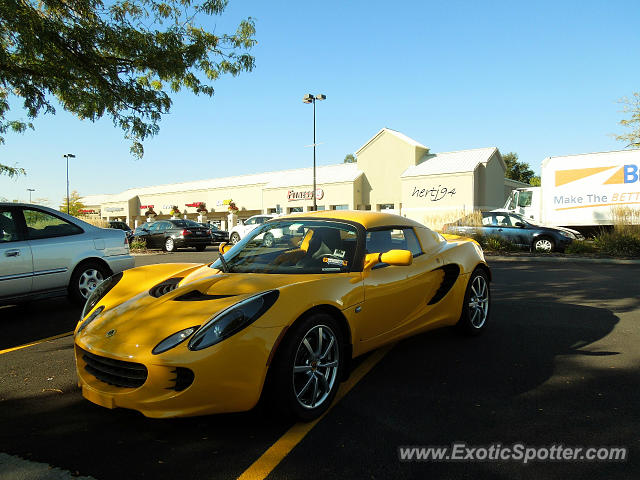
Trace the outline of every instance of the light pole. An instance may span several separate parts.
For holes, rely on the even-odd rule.
[[[29,188],[27,188],[27,190],[29,193],[29,203],[33,202],[32,201],[31,195],[34,190],[35,192],[35,189]]]
[[[66,160],[66,174],[67,194],[67,214],[71,213],[70,212],[69,195],[69,177],[68,173],[69,171],[68,162],[69,158],[75,158],[74,154],[69,153],[62,156],[67,159]]]
[[[313,105],[313,211],[317,211],[316,192],[316,109],[315,105],[316,101],[321,101],[326,99],[326,95],[322,94],[319,94],[314,97],[312,94],[306,94],[303,98],[303,102],[307,104],[312,103]]]

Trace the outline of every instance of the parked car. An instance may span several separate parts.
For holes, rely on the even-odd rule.
[[[221,230],[215,225],[210,223],[208,224],[203,223],[199,223],[199,225],[210,230],[211,238],[213,243],[229,242],[229,232]]]
[[[176,251],[178,248],[193,247],[199,251],[205,250],[208,245],[212,245],[212,241],[210,230],[194,221],[186,219],[168,219],[145,224],[146,228],[141,229],[137,237],[146,241],[147,248],[152,249],[162,249],[168,252]]]
[[[421,224],[399,216],[375,212],[321,211],[288,216],[266,222],[233,247],[221,244],[219,260],[212,264],[157,264],[136,268],[107,281],[88,301],[74,335],[77,374],[83,397],[106,408],[122,407],[137,410],[147,416],[164,418],[250,410],[264,393],[271,397],[273,407],[307,422],[320,416],[330,407],[340,383],[348,377],[353,358],[400,339],[439,327],[456,325],[459,332],[469,335],[481,335],[490,320],[490,271],[477,244],[467,240],[450,242]],[[276,229],[300,234],[288,244],[276,248],[264,246],[264,236]],[[393,391],[393,384],[376,386],[377,394]]]
[[[133,232],[132,230],[127,223],[120,221],[109,221],[109,228],[119,229],[124,231],[126,235],[129,242],[131,242],[133,238]]]
[[[467,236],[479,235],[486,236],[498,236],[521,248],[532,249],[538,251],[548,252],[557,251],[562,252],[573,240],[585,238],[580,234],[573,230],[557,227],[547,227],[539,225],[521,215],[502,211],[492,211],[490,212],[482,212],[481,217],[482,225],[474,224],[477,220],[477,215],[470,215],[462,218],[455,222],[444,225],[443,233]]]
[[[230,240],[231,244],[236,244],[250,232],[264,223],[269,220],[276,217],[276,215],[266,214],[262,214],[260,215],[255,215],[243,221],[242,220],[235,226],[229,230]],[[278,232],[271,232],[274,236],[278,234]]]
[[[77,303],[83,303],[103,280],[134,265],[125,233],[121,230],[99,228],[64,213],[43,206],[17,203],[0,203],[0,303],[12,303],[32,299],[66,294]]]

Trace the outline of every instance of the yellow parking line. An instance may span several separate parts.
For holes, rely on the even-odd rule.
[[[365,375],[384,357],[393,346],[391,345],[374,352],[354,370],[347,381],[341,385],[331,407],[320,417],[312,422],[295,424],[252,464],[237,480],[264,480],[271,472],[307,434]]]
[[[49,341],[69,336],[73,334],[73,331],[68,332],[50,337],[46,338],[30,343],[3,350],[0,350],[0,355],[21,349],[40,344]]]

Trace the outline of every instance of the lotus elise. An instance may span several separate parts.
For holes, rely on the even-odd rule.
[[[361,211],[318,211],[279,217],[263,224],[233,246],[221,244],[219,258],[211,264],[155,264],[127,270],[111,277],[99,285],[88,300],[75,331],[75,355],[79,384],[86,399],[108,408],[122,407],[137,410],[149,417],[171,417],[251,410],[264,395],[279,409],[304,421],[316,418],[330,406],[341,381],[348,377],[352,359],[373,349],[437,327],[455,325],[462,332],[476,336],[486,328],[490,305],[490,272],[478,243],[465,239],[450,240],[418,223],[396,215]]]

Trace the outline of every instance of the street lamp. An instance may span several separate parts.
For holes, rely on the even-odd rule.
[[[27,191],[29,191],[29,203],[31,203],[32,202],[31,195],[32,192],[36,190],[35,189],[29,188],[27,188]]]
[[[66,160],[66,177],[67,189],[67,214],[71,213],[70,212],[69,195],[69,174],[68,176],[69,166],[68,168],[69,163],[68,162],[69,158],[75,158],[74,154],[69,153],[62,156],[67,159]]]
[[[326,99],[326,95],[322,94],[315,95],[315,97],[311,94],[306,94],[303,98],[303,103],[308,104],[313,103],[313,211],[317,211],[316,194],[316,109],[315,105],[316,101],[321,101]]]

